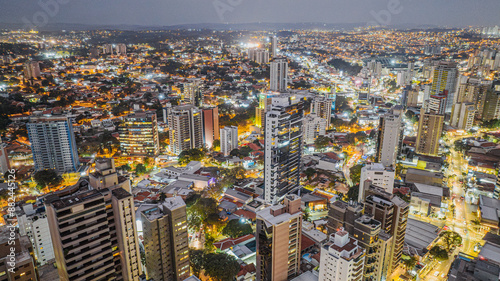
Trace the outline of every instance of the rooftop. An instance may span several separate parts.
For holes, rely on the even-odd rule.
[[[161,204],[165,207],[170,210],[174,210],[186,206],[184,201],[183,201],[182,197],[178,196],[174,196],[176,197],[166,198],[165,201]]]

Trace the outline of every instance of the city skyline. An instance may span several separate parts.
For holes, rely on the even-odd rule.
[[[106,1],[67,1],[57,0],[41,2],[34,5],[25,0],[8,3],[4,0],[0,4],[3,8],[0,12],[0,24],[12,23],[26,25],[27,21],[43,28],[48,24],[78,24],[90,26],[108,25],[143,26],[157,27],[175,25],[217,23],[239,24],[244,23],[302,23],[353,24],[360,26],[374,25],[391,26],[403,25],[447,27],[486,26],[500,25],[500,21],[495,13],[500,9],[500,2],[493,0],[485,0],[478,4],[474,2],[463,0],[454,1],[453,5],[446,1],[436,1],[426,0],[417,2],[405,0],[359,0],[354,2],[313,0],[307,2],[296,0],[251,1],[236,1],[220,0],[208,1],[194,0],[187,2],[179,2],[151,0],[146,3],[128,0],[128,2],[114,0]],[[260,9],[264,4],[267,9]]]
[[[288,24],[275,30],[218,30],[202,24],[203,28],[119,30],[112,28],[89,30],[69,29],[48,31],[25,28],[0,29],[0,281],[91,281],[114,280],[147,281],[409,281],[497,281],[500,271],[500,26],[428,29],[357,28],[339,31],[325,24],[321,30],[302,24]],[[377,13],[397,22],[398,10],[394,5]],[[46,28],[59,16],[45,11],[35,15],[47,17]],[[75,2],[50,2],[64,14],[64,6]],[[180,12],[187,20],[203,6],[196,6],[191,13]],[[231,1],[235,12],[247,2]],[[277,0],[265,8],[263,14],[271,11]],[[115,7],[119,12],[132,7]]]

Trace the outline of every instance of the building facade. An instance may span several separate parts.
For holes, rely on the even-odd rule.
[[[61,281],[84,280],[108,280],[112,279],[131,280],[139,280],[142,273],[140,262],[140,254],[137,234],[133,196],[121,188],[112,190],[106,189],[96,190],[88,186],[88,182],[80,181],[76,189],[54,193],[46,197],[45,202],[51,237],[53,242],[55,258]]]
[[[421,154],[432,156],[437,156],[439,153],[439,142],[442,133],[444,121],[444,116],[442,115],[427,112],[422,107],[419,121],[416,145],[416,153]]]
[[[206,108],[202,109],[203,115],[202,114],[203,124],[203,135],[204,145],[208,148],[212,148],[214,140],[220,140],[219,120],[219,116],[218,107],[213,107],[211,108]]]
[[[390,166],[395,167],[395,163],[399,153],[399,144],[403,128],[402,127],[402,117],[403,116],[391,113],[383,115],[380,119],[379,124],[377,141],[376,158],[376,162],[380,163],[385,166]]]
[[[204,147],[203,134],[203,128],[202,111],[196,107],[191,105],[175,106],[171,110],[168,118],[168,122],[170,138],[170,150],[177,155],[183,151],[195,148],[200,148]]]
[[[306,144],[310,144],[314,143],[314,142],[318,136],[323,136],[326,134],[326,130],[325,130],[327,122],[326,119],[320,118],[317,114],[313,113],[312,113],[307,115],[304,118],[303,125],[304,137],[304,141]]]
[[[220,129],[220,150],[224,155],[225,156],[229,156],[230,152],[234,149],[238,148],[238,127],[236,126],[227,126],[222,129]]]
[[[362,202],[365,195],[364,186],[365,181],[369,180],[373,184],[382,188],[388,192],[392,194],[394,187],[395,170],[391,167],[386,167],[380,163],[372,163],[366,165],[361,169],[359,191],[358,202]]]
[[[156,113],[152,111],[147,111],[145,112],[138,112],[130,114],[124,117],[124,121],[118,128],[120,140],[120,146],[123,154],[130,156],[144,157],[149,156],[157,156],[160,152],[157,119]]]
[[[301,250],[300,247],[301,243],[302,225],[301,199],[296,195],[287,195],[284,200],[284,204],[279,204],[269,207],[257,212],[256,234],[257,246],[257,280],[266,281],[282,281],[289,280],[297,275],[300,271]]]
[[[268,202],[275,203],[281,201],[285,195],[299,188],[301,167],[301,161],[303,146],[303,105],[302,101],[297,101],[294,96],[286,95],[273,98],[271,108],[266,114],[264,164],[265,167],[264,176],[265,185],[264,190],[264,199]]]
[[[186,205],[180,196],[167,198],[163,203],[141,212],[146,260],[147,278],[154,280],[167,280],[180,281],[190,277],[188,238],[187,225]]]
[[[31,118],[27,125],[27,129],[32,151],[36,171],[48,169],[54,169],[59,173],[74,172],[78,170],[80,165],[71,119],[64,117],[50,116],[52,117],[37,117]]]
[[[456,89],[458,72],[457,65],[453,62],[441,62],[435,67],[434,71],[430,95],[438,95],[446,90],[447,92],[445,112],[447,113],[451,112],[452,107],[454,99],[454,94]]]
[[[365,258],[365,250],[359,246],[357,240],[349,236],[348,232],[342,228],[334,234],[330,236],[330,240],[321,249],[320,256],[319,281],[355,281],[362,280]]]
[[[270,71],[270,90],[274,92],[283,92],[287,91],[288,79],[288,63],[286,59],[282,58],[278,58],[271,62]]]

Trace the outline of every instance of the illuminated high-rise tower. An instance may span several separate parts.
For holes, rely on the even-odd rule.
[[[270,73],[270,90],[276,92],[284,92],[287,90],[288,76],[288,61],[284,58],[279,58],[271,62]]]
[[[457,68],[456,63],[452,62],[441,62],[434,71],[433,80],[430,95],[438,95],[443,92],[447,90],[446,107],[445,112],[447,113],[451,112],[454,99],[454,94],[456,89],[458,72]]]
[[[58,173],[73,172],[79,169],[79,160],[72,123],[70,119],[64,116],[52,116],[50,117],[37,117],[31,118],[27,125],[27,129],[32,151],[36,171],[48,169],[55,169]]]
[[[265,183],[264,192],[264,198],[267,202],[276,203],[281,201],[285,195],[298,189],[301,169],[301,158],[303,147],[303,102],[296,99],[296,97],[288,94],[284,94],[277,97],[272,98],[271,109],[266,113],[264,165],[265,165],[264,179]]]

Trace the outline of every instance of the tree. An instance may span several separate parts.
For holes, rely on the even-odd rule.
[[[352,181],[355,185],[356,184],[358,183],[363,184],[358,181],[360,181],[360,178],[361,170],[363,166],[361,165],[356,165],[352,167],[349,170],[350,173],[349,174]]]
[[[143,163],[147,168],[151,168],[151,167],[154,163],[154,162],[151,158],[147,157],[145,157],[143,161]]]
[[[188,219],[188,223],[189,227],[194,228],[199,228],[202,224],[206,222],[208,217],[213,213],[218,213],[217,206],[218,205],[216,200],[212,198],[198,198],[198,200],[191,206],[187,209]]]
[[[232,219],[234,220],[229,221],[222,231],[222,234],[228,236],[232,238],[236,238],[249,234],[253,233],[253,229],[250,225],[246,223],[242,223],[241,221],[237,219]]]
[[[229,255],[225,253],[210,253],[204,255],[204,267],[205,273],[209,276],[214,280],[219,281],[233,281],[240,269],[240,265],[234,257]]]
[[[309,208],[305,208],[303,212],[303,219],[304,221],[308,221],[310,217],[310,210]]]
[[[447,260],[449,258],[448,254],[446,250],[437,245],[436,245],[430,249],[429,254],[433,256],[436,260],[441,261]]]
[[[351,187],[350,187],[347,193],[347,196],[348,200],[353,201],[358,201],[359,191],[359,185],[355,185]]]
[[[318,136],[314,142],[316,149],[321,150],[327,147],[331,141],[332,140],[328,137],[324,136]]]
[[[221,140],[217,139],[215,141],[214,139],[212,146],[212,150],[217,151],[221,150],[220,149],[220,141]]]
[[[146,173],[147,171],[146,166],[142,164],[138,164],[136,167],[135,172],[137,175],[142,175]]]
[[[440,234],[441,240],[443,243],[445,247],[445,249],[449,252],[452,246],[457,246],[461,244],[462,242],[462,237],[457,232],[453,231],[445,231]]]
[[[181,164],[186,164],[192,161],[201,161],[205,157],[206,153],[205,149],[201,149],[195,148],[193,149],[185,150],[180,153],[178,158],[178,162]]]
[[[417,263],[417,259],[413,256],[409,257],[411,258],[405,259],[403,260],[403,264],[405,268],[407,271],[411,269],[413,269],[413,268],[416,264]]]
[[[310,168],[307,168],[304,172],[308,178],[309,180],[315,173],[316,175],[316,170],[314,168],[308,167]]]
[[[203,270],[204,260],[204,254],[203,250],[199,250],[191,249],[189,251],[189,257],[190,265],[192,269],[195,276],[199,277],[202,270]]]
[[[44,188],[49,186],[52,187],[57,186],[62,183],[63,180],[61,176],[57,174],[57,172],[53,169],[48,169],[40,171],[39,171],[35,173],[34,178],[35,181],[39,187]]]
[[[125,164],[119,167],[121,168],[121,169],[125,171],[130,172],[132,169],[129,164]]]

